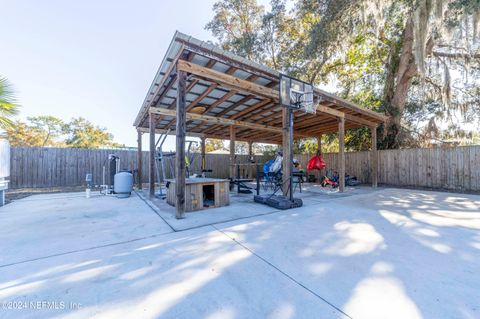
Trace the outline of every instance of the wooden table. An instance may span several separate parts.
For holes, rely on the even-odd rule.
[[[185,211],[195,211],[209,208],[225,206],[229,205],[229,179],[202,178],[186,178],[185,197]],[[169,184],[167,191],[167,203],[175,207],[176,198],[176,194],[175,190],[176,186],[176,180],[174,179],[167,180]]]

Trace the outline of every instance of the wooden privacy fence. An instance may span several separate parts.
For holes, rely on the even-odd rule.
[[[420,188],[427,188],[460,191],[471,191],[476,192],[480,191],[480,146],[464,146],[466,147],[403,149],[378,151],[378,182],[385,185]],[[370,159],[371,153],[367,152],[351,152],[345,153],[346,161],[346,174],[357,176],[362,183],[371,183]],[[324,154],[324,159],[328,168],[337,169],[338,157],[337,153]],[[305,168],[308,160],[306,155],[297,157]]]
[[[136,168],[137,155],[137,151],[120,150],[57,148],[47,148],[11,147],[11,157],[10,188],[52,187],[73,186],[85,185],[85,178],[87,173],[93,173],[93,183],[99,186],[102,182],[102,169],[109,154],[114,154],[120,156],[120,167],[129,169]],[[143,152],[143,162],[147,164],[148,158],[148,152]],[[147,180],[148,172],[143,172],[143,179]]]
[[[480,146],[470,146],[466,147],[421,149],[382,150],[378,152],[378,173],[379,183],[389,185],[407,187],[423,187],[461,191],[480,191]],[[92,173],[96,184],[102,184],[102,167],[109,154],[113,153],[121,157],[121,168],[136,169],[137,152],[126,150],[102,150],[55,148],[35,148],[17,147],[11,149],[10,188],[75,186],[84,185],[86,173]],[[355,175],[363,183],[371,183],[370,158],[370,152],[351,152],[346,154],[346,174]],[[213,170],[212,177],[227,178],[229,173],[229,155],[219,154],[206,154],[206,167]],[[336,170],[338,161],[338,154],[334,153],[323,154],[327,167]],[[148,182],[148,152],[143,152],[143,181]],[[200,171],[200,155],[196,154],[191,166],[190,173],[196,173]],[[165,159],[166,177],[172,177],[173,157]],[[302,166],[306,167],[309,155],[296,155]],[[247,163],[249,157],[245,155],[237,155],[237,163]],[[249,166],[242,166],[242,175],[254,175],[254,167],[250,168],[253,174],[246,171]],[[264,156],[255,156],[258,162],[263,163],[271,158]],[[314,173],[317,177],[325,172]]]
[[[103,169],[109,154],[114,154],[120,157],[120,167],[127,169],[137,169],[137,151],[133,150],[95,149],[53,148],[12,147],[10,161],[10,188],[60,187],[65,186],[78,186],[85,185],[85,178],[87,173],[92,173],[94,185],[102,185]],[[229,155],[219,154],[206,154],[206,168],[213,170],[212,176],[226,179],[229,175]],[[166,178],[172,178],[174,169],[174,157],[165,157]],[[193,154],[194,158],[191,164],[190,173],[200,173],[201,161],[200,154]],[[142,178],[144,183],[148,182],[148,152],[143,152],[143,167]],[[248,163],[248,155],[237,155],[237,163]],[[257,155],[256,160],[262,163],[269,158]]]

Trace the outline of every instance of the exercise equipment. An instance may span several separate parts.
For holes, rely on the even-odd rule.
[[[166,194],[163,193],[162,184],[165,184],[166,176],[166,172],[165,163],[167,158],[169,158],[169,170],[173,178],[175,178],[175,174],[174,159],[177,153],[173,152],[167,153],[163,152],[163,145],[165,141],[171,130],[171,128],[159,137],[156,144],[157,151],[155,155],[156,175],[159,182],[159,192],[156,196],[162,199],[166,199]],[[191,152],[191,148],[193,144],[197,144],[197,141],[187,140],[187,151],[185,156],[186,170],[186,174],[188,178],[190,175],[190,168],[191,164],[195,162],[197,154]],[[202,168],[202,175],[205,174]]]
[[[290,198],[282,195],[276,195],[277,191],[282,190],[282,169],[283,153],[279,151],[274,161],[268,162],[264,165],[264,172],[267,171],[265,175],[266,182],[273,183],[273,194],[260,195],[259,191],[260,189],[260,179],[259,175],[260,170],[257,165],[257,192],[254,196],[254,201],[263,204],[282,210],[300,207],[303,205],[303,201],[298,198],[293,198],[293,188],[290,194]],[[290,187],[293,187],[293,182],[294,174],[292,169],[292,173],[290,181]]]
[[[242,164],[236,164],[237,169],[236,170],[236,177],[230,179],[230,190],[233,190],[234,186],[237,186],[237,193],[248,194],[252,194],[252,190],[255,190],[255,188],[248,185],[245,183],[253,182],[253,179],[249,178],[242,178],[240,174],[240,165]]]

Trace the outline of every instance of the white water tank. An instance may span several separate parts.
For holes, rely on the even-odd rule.
[[[117,195],[118,198],[124,198],[129,197],[133,189],[133,174],[127,171],[120,171],[120,172],[114,175],[114,191]]]

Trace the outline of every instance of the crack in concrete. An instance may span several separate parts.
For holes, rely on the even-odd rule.
[[[161,236],[170,234],[173,232],[166,232],[164,233],[155,234],[148,236],[142,237],[124,241],[111,243],[102,245],[85,248],[76,250],[68,251],[60,253],[34,258],[26,260],[5,264],[0,265],[0,268],[4,268],[7,267],[35,261],[66,255],[81,252],[93,250],[108,247],[125,244]]]
[[[295,279],[295,278],[284,271],[248,247],[230,236],[222,230],[214,226],[216,225],[211,225],[214,229],[221,233],[241,247],[246,250],[269,266],[274,269],[293,282],[328,305],[333,308],[340,313],[349,318],[354,319],[346,313],[329,301],[318,294],[314,291]]]

